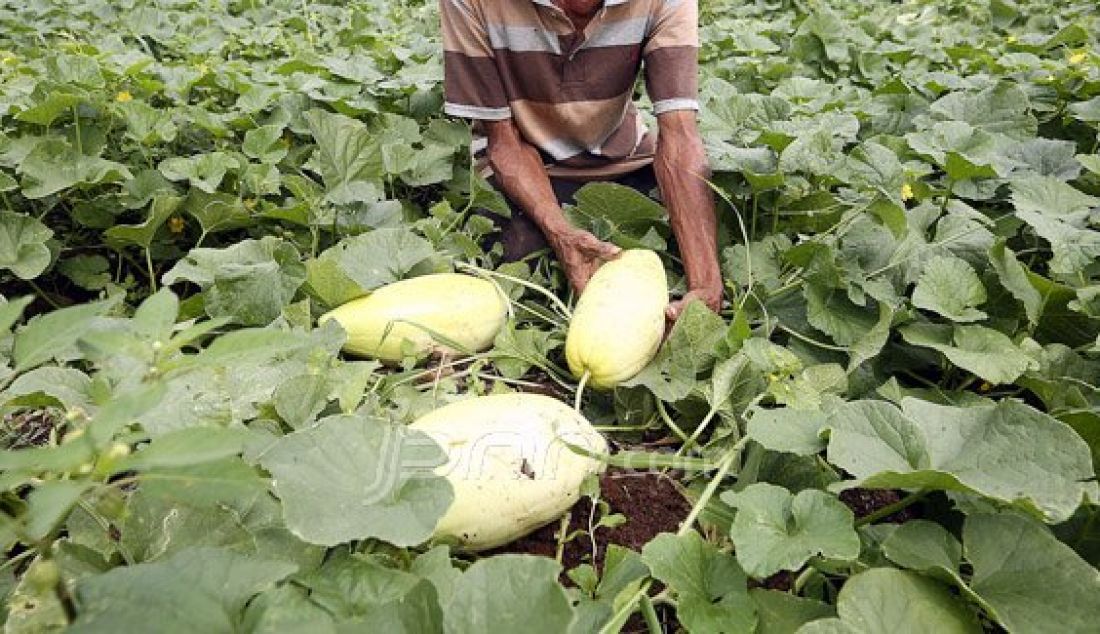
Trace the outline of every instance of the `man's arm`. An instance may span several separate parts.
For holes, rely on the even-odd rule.
[[[678,243],[687,278],[689,293],[681,300],[670,304],[665,314],[674,321],[688,301],[698,298],[715,312],[720,308],[723,286],[717,255],[717,225],[713,193],[707,182],[710,172],[705,150],[696,125],[695,110],[674,110],[658,115],[659,132],[654,163],[654,169],[663,200],[669,211],[672,229]]]
[[[599,240],[589,232],[572,226],[564,214],[553,191],[548,174],[537,150],[524,140],[511,119],[499,121],[484,121],[488,142],[487,155],[498,184],[505,194],[525,212],[539,227],[562,264],[571,285],[580,293],[602,262],[614,257],[621,251],[618,247]]]

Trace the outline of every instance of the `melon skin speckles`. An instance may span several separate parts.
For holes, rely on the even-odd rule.
[[[426,414],[410,425],[412,429],[425,433],[447,453],[447,463],[435,468],[435,473],[446,478],[453,487],[454,500],[435,528],[434,537],[456,540],[461,551],[481,551],[509,543],[558,518],[578,500],[584,479],[603,470],[602,462],[569,450],[567,443],[595,453],[607,453],[606,441],[581,414],[557,400],[543,395],[518,393],[476,397],[450,404]]]
[[[448,340],[469,351],[480,351],[489,348],[508,318],[508,302],[496,285],[483,279],[456,273],[441,273],[422,276],[396,282],[378,289],[368,296],[347,303],[321,316],[318,321],[323,323],[331,319],[337,321],[346,331],[348,338],[342,350],[351,354],[375,358],[391,363],[399,363],[409,351],[416,356],[451,350],[443,340]]]
[[[570,370],[579,380],[587,371],[590,385],[602,389],[610,389],[631,378],[641,371],[657,353],[664,333],[668,290],[665,272],[659,257],[653,251],[636,249],[625,251],[616,259],[601,266],[589,281],[578,302],[568,331],[565,352]]]

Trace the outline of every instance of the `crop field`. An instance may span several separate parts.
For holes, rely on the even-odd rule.
[[[471,167],[469,124],[444,116],[438,6],[432,0],[0,0],[0,595],[4,632],[406,632],[875,634],[996,632],[1058,634],[1100,632],[1100,11],[1094,0],[700,0],[700,127],[713,171],[726,302],[718,314],[691,302],[642,371],[608,391],[570,373],[564,345],[578,301],[551,252],[507,263],[484,210],[507,213],[506,201]],[[463,485],[435,469],[446,455],[421,418],[454,402],[515,393],[599,432],[588,448],[568,444],[566,463],[590,465],[573,509],[480,550],[436,529],[454,511],[505,521],[511,493],[463,499]],[[318,317],[398,281],[442,273],[461,273],[505,298],[488,345],[474,351],[429,331],[452,352],[428,358],[407,344],[388,362],[349,353],[343,322]],[[612,183],[591,183],[565,211],[573,223],[625,249],[658,253],[673,297],[686,291],[679,251],[660,199]],[[525,457],[514,489],[535,476]],[[502,415],[534,416],[525,404]]]

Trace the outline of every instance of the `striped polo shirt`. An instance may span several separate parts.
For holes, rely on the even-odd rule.
[[[525,139],[540,150],[552,175],[582,178],[606,177],[628,172],[651,162],[655,143],[631,99],[639,72],[644,63],[646,89],[656,114],[676,110],[697,110],[698,0],[607,0],[583,31],[577,33],[567,15],[550,0],[440,0],[444,53],[445,112],[452,115],[477,120],[512,119]]]

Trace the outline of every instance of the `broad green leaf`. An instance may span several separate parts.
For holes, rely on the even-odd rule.
[[[767,449],[807,456],[817,454],[826,448],[826,442],[819,434],[826,424],[826,416],[825,412],[779,408],[777,409],[757,409],[747,424],[747,435]]]
[[[954,92],[943,97],[931,105],[930,110],[943,119],[950,121],[962,121],[988,132],[999,133],[1017,140],[1025,140],[1036,136],[1038,125],[1035,117],[1030,113],[1028,94],[1015,82],[1003,81],[977,93]]]
[[[17,298],[12,298],[5,301],[0,301],[0,334],[6,334],[11,328],[20,318],[26,307],[34,300],[34,296],[24,296]]]
[[[16,333],[12,353],[12,357],[17,371],[25,371],[37,366],[64,352],[93,326],[93,320],[111,310],[122,297],[116,296],[111,299],[64,308],[38,317],[32,320]]]
[[[242,630],[253,634],[336,634],[337,631],[332,617],[328,612],[308,598],[305,590],[292,585],[281,585],[264,592],[251,601],[246,609]]]
[[[557,581],[561,565],[551,559],[526,555],[505,554],[479,560],[462,574],[449,601],[444,604],[444,631],[450,634],[463,634],[469,632],[524,632],[530,634],[559,634],[566,631],[573,616],[573,609],[567,594]]]
[[[1060,179],[1050,176],[1029,175],[1011,179],[1012,197],[1013,205],[1018,212],[1031,212],[1047,216],[1072,217],[1087,216],[1090,209],[1100,205],[1100,198],[1089,196]]]
[[[167,501],[172,504],[202,507],[243,499],[253,495],[267,495],[269,482],[258,474],[257,470],[237,458],[206,460],[207,455],[200,461],[195,459],[196,464],[177,467],[164,464],[148,467],[138,475],[143,495]],[[164,462],[188,463],[193,460],[181,459]],[[194,428],[198,431],[210,431],[210,429]]]
[[[144,471],[185,467],[223,459],[240,454],[243,449],[247,434],[246,430],[196,427],[169,433],[158,437],[146,447],[134,452],[116,466],[116,472],[127,471]]]
[[[442,632],[442,614],[437,593],[431,582],[404,571],[386,568],[374,562],[346,556],[336,556],[331,558],[320,568],[302,581],[311,589],[310,599],[331,613],[346,630],[353,624],[358,631],[403,632],[414,634],[421,632]]]
[[[46,539],[66,517],[84,493],[94,485],[88,480],[60,480],[43,483],[35,487],[28,497],[28,510],[23,518],[26,534],[30,540],[39,541]]]
[[[310,543],[332,546],[355,539],[379,538],[401,546],[413,546],[426,541],[453,498],[451,488],[442,477],[431,475],[431,469],[440,464],[445,455],[430,439],[422,434],[375,419],[352,415],[337,415],[281,438],[261,457],[260,462],[273,476],[275,490],[283,502],[287,525],[297,535]]]
[[[830,605],[811,599],[801,597],[784,592],[755,588],[749,591],[749,595],[755,604],[759,620],[756,634],[793,634],[801,626],[814,620],[836,616],[835,609]]]
[[[153,107],[144,102],[137,100],[115,104],[116,111],[121,115],[127,129],[126,136],[145,146],[154,146],[161,143],[170,143],[176,139],[178,132],[178,128],[171,118],[173,114],[171,110]]]
[[[940,525],[926,520],[913,520],[900,525],[882,543],[883,553],[892,561],[900,566],[919,572],[932,573],[945,581],[952,582],[959,580],[958,571],[962,558],[962,546],[956,538]]]
[[[191,186],[208,193],[215,193],[227,173],[241,169],[241,163],[231,155],[220,151],[186,157],[171,157],[163,161],[158,165],[158,169],[165,178],[174,181],[187,181]]]
[[[852,343],[849,349],[849,360],[847,369],[850,374],[866,361],[873,359],[882,351],[889,339],[895,313],[894,309],[885,303],[879,303],[879,319],[866,334],[856,342]]]
[[[331,248],[316,258],[306,260],[306,281],[303,288],[326,308],[335,308],[345,303],[363,296],[367,293],[360,285],[348,277],[342,269],[338,258],[330,256]]]
[[[92,380],[89,376],[74,368],[48,367],[40,367],[17,377],[3,394],[5,399],[17,399],[21,403],[28,403],[29,399],[37,394],[44,395],[46,401],[69,410],[79,408],[92,412],[90,391]]]
[[[937,256],[927,263],[912,296],[913,305],[919,308],[932,311],[954,322],[970,322],[982,320],[987,317],[986,313],[976,308],[987,300],[986,290],[972,267],[965,260],[952,256]]]
[[[708,632],[753,632],[757,622],[756,609],[747,592],[747,579],[737,560],[731,555],[721,552],[693,530],[683,535],[660,534],[643,547],[642,560],[649,567],[652,575],[670,588],[678,598],[677,618],[689,631]]]
[[[417,265],[434,255],[435,251],[429,242],[404,228],[382,228],[343,240],[318,256],[318,262],[333,262],[340,273],[359,286],[362,294],[406,277]]]
[[[1100,154],[1094,154],[1090,155],[1078,154],[1076,158],[1086,169],[1095,174],[1100,174]]]
[[[264,125],[250,130],[245,133],[241,150],[244,154],[263,163],[270,164],[278,163],[288,154],[288,144],[284,143],[282,136],[284,127],[280,125]]]
[[[182,281],[192,282],[203,288],[205,312],[212,317],[230,317],[245,325],[266,325],[281,315],[283,309],[292,301],[297,290],[305,280],[305,267],[301,264],[298,250],[290,243],[267,235],[259,240],[245,240],[223,249],[195,248],[162,277],[164,284],[169,285]]]
[[[923,488],[971,492],[1022,508],[1053,523],[1068,519],[1086,496],[1096,495],[1091,456],[1087,445],[1068,425],[1019,402],[1008,400],[992,405],[965,407],[944,406],[904,397],[901,410],[886,402],[858,401],[842,405],[832,412],[826,427],[831,429],[827,455],[830,462],[858,478],[843,484],[877,488]]]
[[[748,573],[755,578],[764,578],[782,570],[798,570],[813,556],[848,561],[859,556],[860,540],[853,526],[854,517],[850,509],[832,495],[821,491],[805,490],[793,495],[784,488],[765,483],[755,483],[739,492],[725,492],[720,499],[738,511],[730,532],[736,551],[738,560]]]
[[[841,589],[837,604],[838,619],[826,619],[812,622],[798,629],[799,634],[847,633],[852,634],[880,634],[888,632],[896,634],[976,634],[982,631],[974,615],[941,584],[915,573],[888,568],[874,568],[849,578]]]
[[[100,255],[77,255],[58,262],[58,271],[78,286],[86,290],[95,291],[102,290],[108,287],[113,280],[110,260]]]
[[[155,622],[158,632],[235,632],[247,601],[294,572],[297,566],[283,562],[253,558],[216,548],[197,548],[183,551],[166,560],[118,568],[82,581],[77,587],[78,619],[69,630],[77,633],[100,632],[143,631]]]
[[[1068,108],[1078,120],[1094,123],[1100,123],[1100,95],[1088,100],[1070,104]]]
[[[1029,211],[1018,211],[1016,215],[1032,227],[1038,236],[1049,242],[1054,253],[1049,263],[1050,270],[1056,278],[1072,282],[1079,280],[1084,269],[1094,265],[1096,258],[1100,257],[1100,232],[1084,227],[1084,217],[1069,221],[1065,218],[1051,216]]]
[[[191,190],[179,210],[188,214],[197,220],[204,235],[241,228],[248,226],[253,222],[251,215],[240,199],[236,196],[224,193],[207,193],[197,188]]]
[[[177,196],[165,195],[157,195],[152,200],[148,216],[144,222],[134,225],[116,225],[106,230],[104,234],[108,242],[119,246],[128,245],[137,246],[148,249],[151,245],[158,230],[179,207],[183,199]]]
[[[28,280],[38,277],[50,265],[51,253],[46,243],[55,233],[33,217],[8,211],[0,211],[0,270],[9,270],[21,279]]]
[[[976,515],[968,517],[962,531],[966,558],[974,568],[970,588],[992,607],[993,617],[1011,633],[1066,632],[1088,632],[1095,629],[1095,616],[1100,610],[1100,574],[1067,546],[1052,536],[1044,526],[1030,519],[1010,514],[995,515]]]
[[[378,201],[381,197],[384,169],[378,141],[370,135],[365,125],[346,116],[315,109],[305,114],[311,132],[317,144],[314,160],[326,186],[328,200],[337,204]]]
[[[624,248],[645,248],[661,250],[668,248],[662,235],[667,235],[667,213],[661,205],[642,193],[630,187],[613,183],[589,183],[576,192],[574,204],[566,209],[568,217],[577,225],[590,231],[598,237]]]
[[[1001,283],[1010,293],[1017,300],[1023,305],[1029,322],[1033,325],[1037,325],[1043,310],[1043,299],[1039,292],[1028,278],[1027,270],[1018,260],[1013,251],[1006,246],[1004,240],[999,240],[989,251],[989,260]]]
[[[687,305],[656,356],[638,375],[622,383],[623,387],[644,386],[660,399],[670,402],[678,401],[689,395],[694,387],[696,376],[710,366],[714,360],[718,344],[724,337],[726,325],[722,318],[707,308],[702,302],[694,301]]]
[[[82,154],[61,139],[54,138],[40,142],[25,158],[19,166],[19,171],[23,176],[21,193],[29,199],[40,199],[76,186],[114,183],[132,178],[130,170],[122,164],[98,157]]]
[[[1022,374],[1036,365],[1035,360],[1004,334],[999,331],[980,325],[965,325],[952,327],[918,323],[902,327],[898,330],[906,342],[913,345],[931,348],[941,352],[954,364],[993,384],[1009,384],[1018,379]]]
[[[867,307],[854,304],[845,291],[818,284],[808,283],[805,287],[803,293],[807,301],[807,319],[812,326],[828,335],[840,346],[850,346],[864,339],[876,324],[874,312]]]

